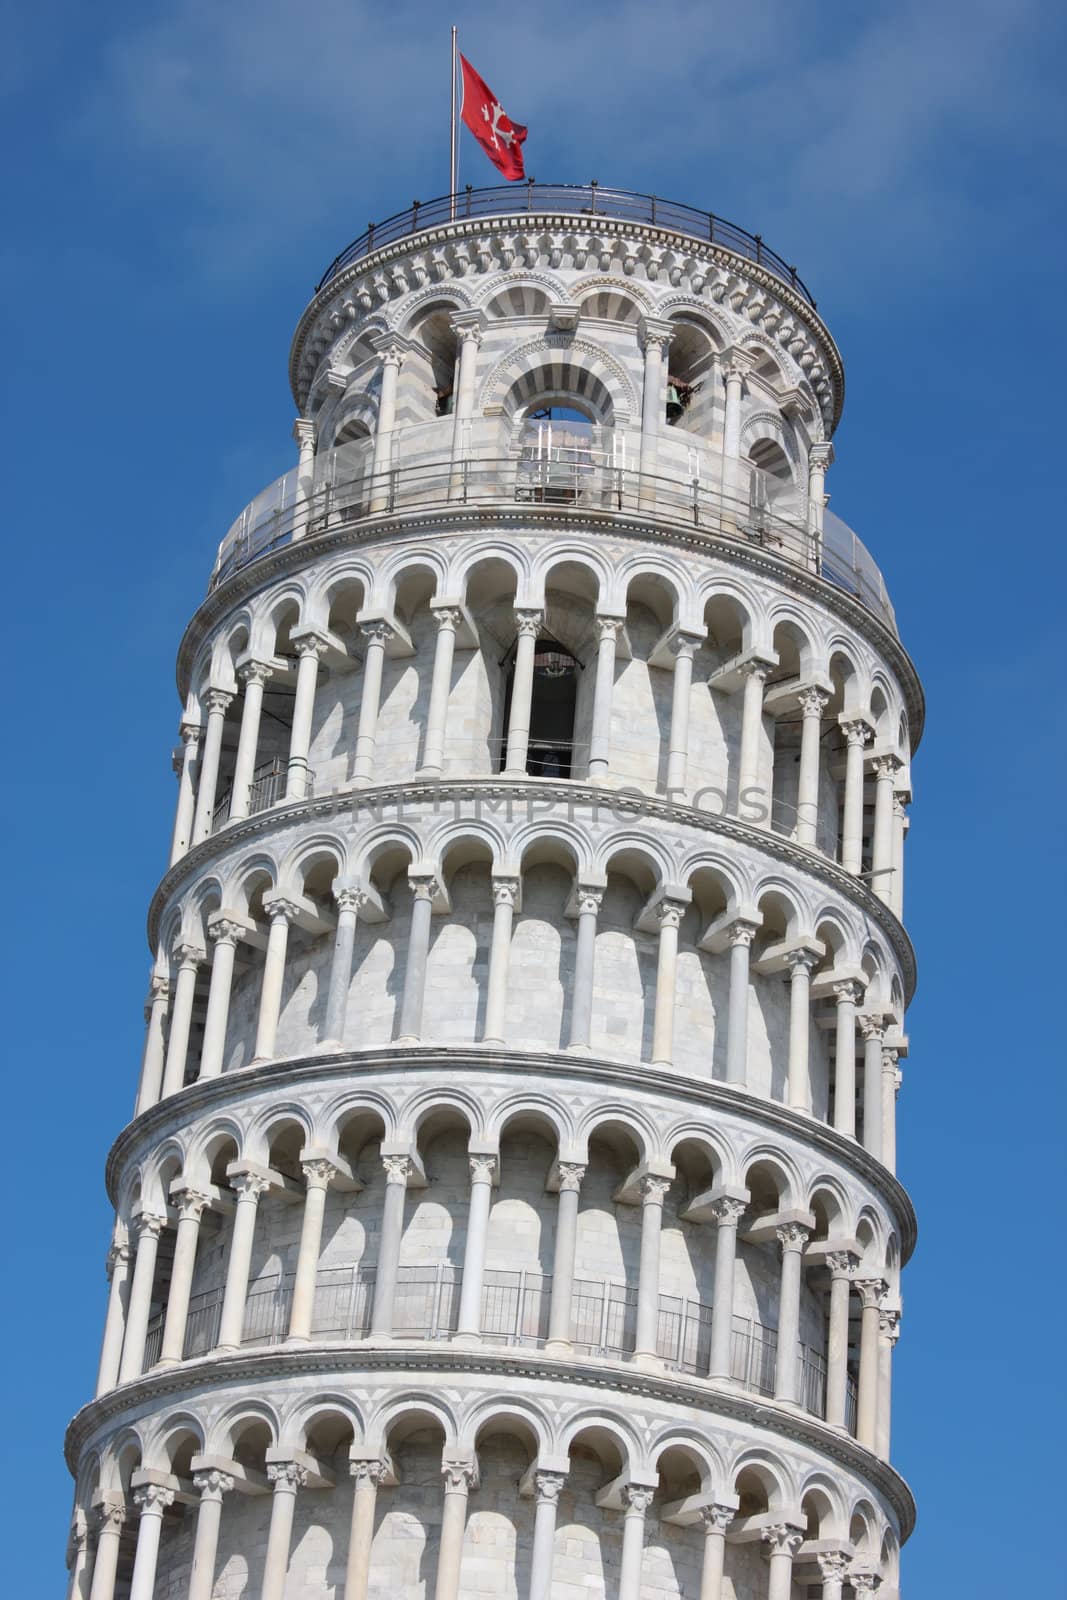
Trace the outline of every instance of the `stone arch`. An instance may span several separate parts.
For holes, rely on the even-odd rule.
[[[415,1388],[391,1396],[373,1412],[367,1423],[366,1446],[380,1455],[388,1448],[392,1436],[399,1426],[402,1431],[409,1431],[428,1423],[440,1428],[444,1436],[445,1453],[455,1453],[458,1443],[460,1427],[457,1411],[438,1395],[423,1394]]]
[[[477,410],[492,409],[513,416],[534,399],[546,394],[577,397],[593,408],[594,420],[604,424],[623,425],[640,410],[636,388],[621,363],[593,342],[566,334],[549,333],[508,353],[482,383]]]
[[[480,287],[479,300],[483,305],[486,316],[493,321],[518,320],[546,317],[553,303],[561,297],[560,285],[549,276],[523,272],[498,275],[484,287]]]

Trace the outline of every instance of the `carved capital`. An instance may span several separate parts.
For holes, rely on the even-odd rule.
[[[714,1533],[723,1534],[738,1513],[735,1509],[722,1504],[711,1504],[700,1507],[699,1514],[701,1523],[706,1533]]]
[[[165,1003],[169,1002],[170,994],[170,980],[166,975],[153,974],[150,980],[148,1000],[149,1006],[158,1001]]]
[[[496,1171],[497,1159],[495,1155],[477,1154],[468,1154],[468,1162],[472,1184],[479,1183],[491,1183]]]
[[[362,1459],[350,1462],[349,1467],[350,1476],[355,1479],[357,1489],[362,1485],[372,1485],[376,1488],[381,1484],[387,1473],[387,1465],[385,1461],[380,1459]]]
[[[441,892],[441,885],[437,877],[432,874],[426,874],[415,877],[409,876],[409,882],[414,900],[432,901],[438,897]]]
[[[863,988],[857,980],[843,980],[832,984],[836,1005],[851,1004],[858,1004],[863,994]]]
[[[889,1309],[879,1308],[879,1329],[881,1336],[890,1342],[894,1346],[899,1338],[901,1312],[896,1309]]]
[[[462,620],[463,613],[459,608],[445,607],[431,607],[431,614],[440,632],[449,631],[454,632]]]
[[[568,1162],[559,1162],[558,1167],[560,1192],[579,1192],[586,1173],[586,1165]]]
[[[177,941],[172,948],[172,953],[179,966],[196,969],[206,958],[206,953],[203,948],[194,944],[182,941]]]
[[[232,1491],[235,1485],[235,1477],[220,1470],[212,1469],[207,1471],[194,1473],[192,1482],[199,1492],[202,1500],[221,1500],[223,1495]]]
[[[747,1208],[747,1203],[740,1198],[721,1196],[712,1202],[709,1208],[709,1213],[717,1225],[736,1227]]]
[[[263,903],[264,911],[272,922],[280,920],[290,924],[295,922],[300,913],[300,909],[294,902],[282,897],[264,897]]]
[[[158,1239],[167,1222],[164,1216],[148,1212],[142,1212],[134,1219],[133,1226],[137,1231],[139,1240],[147,1235]]]
[[[678,930],[687,908],[682,902],[667,899],[663,899],[655,909],[656,919],[660,930],[667,929]]]
[[[382,1157],[382,1161],[387,1183],[399,1184],[405,1186],[411,1174],[413,1164],[411,1158],[405,1155],[388,1155]]]
[[[825,1259],[827,1267],[833,1278],[850,1278],[858,1264],[858,1257],[852,1252],[848,1250],[835,1251],[827,1252]]]
[[[886,1029],[885,1020],[881,1013],[863,1014],[856,1019],[864,1041],[881,1041],[884,1037]]]
[[[106,1259],[106,1267],[108,1279],[112,1277],[117,1266],[121,1264],[128,1265],[131,1259],[132,1252],[128,1244],[115,1243],[109,1249]]]
[[[108,1532],[115,1533],[120,1532],[125,1522],[127,1514],[127,1508],[124,1502],[120,1500],[105,1502],[94,1508],[98,1536]]]
[[[240,681],[247,686],[251,684],[265,685],[275,673],[273,667],[267,663],[253,660],[245,662],[236,669],[236,674]]]
[[[772,670],[772,664],[754,657],[742,663],[739,669],[742,676],[746,678],[757,679],[762,682],[766,681]]]
[[[799,1252],[803,1250],[811,1236],[811,1229],[795,1222],[791,1222],[775,1228],[776,1236],[784,1252],[794,1251]]]
[[[267,1479],[273,1484],[276,1491],[295,1493],[297,1489],[306,1486],[308,1475],[307,1469],[302,1465],[294,1461],[267,1464]]]
[[[646,1174],[640,1179],[639,1188],[643,1205],[662,1205],[671,1185],[671,1180],[665,1177]]]
[[[870,727],[866,721],[858,719],[843,722],[841,726],[848,745],[864,747],[872,733]]]
[[[810,975],[818,963],[820,957],[812,950],[799,949],[789,952],[784,959],[791,976],[802,975]]]
[[[494,876],[492,880],[492,888],[494,905],[515,908],[518,900],[520,885],[519,879],[511,877],[498,877]]]
[[[543,612],[538,610],[522,609],[516,609],[514,613],[516,624],[517,633],[519,637],[523,636],[536,638],[543,624]]]
[[[325,1190],[337,1175],[338,1170],[334,1163],[327,1159],[317,1158],[300,1162],[307,1189],[320,1188]]]
[[[744,919],[737,919],[725,930],[730,946],[742,945],[750,948],[758,930],[757,925]]]
[[[626,1514],[632,1514],[644,1516],[651,1505],[655,1492],[653,1488],[647,1486],[634,1484],[628,1484],[622,1487],[622,1498]]]
[[[598,642],[603,643],[609,641],[615,644],[623,624],[623,619],[619,617],[598,616],[594,618]]]
[[[847,1573],[849,1562],[849,1557],[845,1551],[826,1551],[817,1554],[816,1559],[823,1582],[836,1580],[841,1583]]]
[[[230,1180],[230,1184],[239,1202],[246,1202],[257,1204],[261,1196],[269,1190],[270,1182],[266,1177],[249,1172],[244,1172],[236,1175]]]
[[[212,1202],[209,1195],[191,1188],[186,1188],[177,1196],[179,1216],[181,1220],[190,1219],[199,1222],[204,1210],[208,1209]]]
[[[383,620],[363,622],[359,624],[360,631],[365,639],[370,643],[382,647],[393,639],[395,635],[395,631],[391,625]]]
[[[139,1486],[133,1490],[132,1499],[135,1507],[141,1515],[154,1515],[162,1517],[163,1511],[173,1504],[175,1497],[175,1490],[166,1486],[152,1483]]]
[[[292,641],[298,655],[301,659],[311,657],[320,660],[329,647],[328,640],[322,635],[312,632],[304,634]]]
[[[445,1481],[445,1493],[461,1493],[466,1494],[475,1485],[475,1469],[473,1463],[455,1462],[443,1462],[441,1471]]]
[[[216,946],[221,945],[231,945],[235,947],[244,937],[246,930],[243,925],[233,920],[224,917],[220,917],[210,922],[207,930],[208,936]]]
[[[334,895],[335,903],[339,912],[359,911],[367,902],[368,897],[365,891],[358,888],[347,887],[336,891]]]
[[[187,753],[189,757],[195,756],[201,735],[201,729],[199,725],[182,721],[180,725],[180,735],[183,745],[187,747]]]
[[[815,471],[825,473],[833,463],[834,457],[834,450],[831,442],[817,442],[810,445],[808,457],[809,472]]]
[[[579,886],[576,893],[576,901],[579,914],[586,914],[597,915],[603,901],[604,893],[603,889]]]
[[[211,688],[206,692],[204,703],[209,714],[223,716],[235,697],[232,693],[219,689]]]
[[[879,1277],[854,1279],[855,1286],[861,1297],[862,1305],[864,1310],[879,1307],[881,1301],[888,1289],[887,1281]]]
[[[556,1505],[566,1481],[564,1474],[547,1471],[537,1471],[535,1475],[536,1497],[538,1502],[543,1502]]]
[[[859,1567],[853,1567],[849,1572],[848,1577],[856,1600],[861,1600],[862,1596],[873,1595],[880,1585],[882,1580],[880,1574],[871,1568]]]
[[[829,697],[823,690],[813,687],[803,688],[799,693],[798,699],[802,714],[807,717],[821,717],[829,701]]]
[[[769,1547],[770,1555],[787,1554],[792,1560],[803,1541],[804,1535],[802,1531],[788,1524],[783,1523],[763,1528],[762,1539]]]

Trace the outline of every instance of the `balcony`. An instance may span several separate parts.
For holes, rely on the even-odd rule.
[[[821,577],[853,596],[895,633],[895,618],[881,573],[860,540],[835,515],[826,511],[821,537],[810,530],[807,494],[743,461],[731,462],[679,428],[659,435],[656,474],[639,472],[640,432],[584,423],[481,419],[462,424],[453,455],[453,421],[445,419],[394,431],[389,467],[373,473],[373,440],[361,439],[318,454],[310,485],[293,469],[260,493],[244,510],[221,542],[209,589],[256,559],[295,540],[355,529],[373,517],[435,508],[545,506],[556,512],[631,515],[684,530],[688,540],[715,537],[767,552]]]
[[[485,1344],[540,1349],[547,1339],[552,1276],[534,1271],[487,1270],[484,1275],[480,1327]],[[575,1355],[619,1362],[629,1357],[635,1348],[637,1289],[611,1281],[577,1279],[573,1289],[571,1335]],[[393,1337],[400,1340],[448,1341],[456,1330],[463,1270],[449,1262],[399,1268],[394,1302]],[[312,1337],[325,1342],[354,1343],[368,1337],[376,1273],[354,1265],[319,1268],[312,1317]],[[712,1306],[680,1297],[660,1295],[656,1350],[666,1368],[698,1378],[707,1374],[710,1361]],[[730,1375],[741,1388],[765,1397],[773,1396],[778,1334],[753,1320],[734,1315]],[[242,1344],[247,1347],[277,1346],[287,1337],[295,1275],[279,1275],[251,1290],[246,1299]],[[223,1294],[221,1287],[191,1297],[183,1355],[186,1360],[207,1355],[217,1344]],[[815,1417],[825,1416],[826,1366],[822,1355],[804,1343],[798,1343],[800,1404]],[[162,1317],[149,1326],[145,1350],[145,1372],[159,1360],[162,1337]],[[846,1408],[846,1427],[855,1435],[856,1391],[850,1376]]]
[[[255,771],[249,791],[249,803],[246,815],[251,816],[275,806],[285,798],[288,779],[288,761],[275,757],[259,766]],[[215,806],[212,815],[212,833],[218,832],[230,819],[234,791],[231,786],[225,789]],[[302,798],[308,799],[314,797],[314,772],[304,769]]]
[[[770,271],[802,297],[814,310],[817,304],[795,269],[765,244],[760,234],[753,234],[706,211],[656,196],[598,185],[548,185],[529,180],[521,186],[511,184],[466,190],[413,205],[378,224],[372,224],[333,260],[315,288],[318,294],[346,267],[383,246],[427,229],[483,217],[514,217],[525,221],[533,214],[551,216],[554,226],[561,216],[614,219],[678,233],[707,244],[719,246]]]

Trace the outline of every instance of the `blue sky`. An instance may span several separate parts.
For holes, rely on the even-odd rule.
[[[765,236],[811,285],[846,358],[848,398],[828,488],[882,566],[930,701],[909,844],[906,915],[921,961],[900,1112],[901,1170],[921,1218],[895,1372],[894,1458],[919,1495],[920,1520],[904,1564],[908,1600],[1065,1593],[1060,1539],[1026,1515],[1060,1483],[1062,1280],[1058,1263],[1063,1142],[1062,903],[1064,886],[1063,513],[1064,12],[1035,0],[693,3],[490,6],[226,0],[90,7],[45,0],[4,11],[0,80],[5,163],[0,273],[4,342],[5,533],[10,582],[7,712],[7,1034],[11,1040],[6,1429],[7,1593],[58,1595],[70,1491],[60,1449],[65,1422],[90,1393],[104,1308],[108,1215],[103,1159],[133,1100],[146,976],[145,909],[164,862],[175,792],[168,761],[178,722],[172,665],[183,624],[201,597],[218,539],[245,500],[293,461],[285,361],[292,327],[325,263],[370,220],[447,189],[447,23],[514,117],[528,124],[527,169],[544,181],[598,180],[703,205]],[[492,182],[493,171],[468,139],[460,181]]]

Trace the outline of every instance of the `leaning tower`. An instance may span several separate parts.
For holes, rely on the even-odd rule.
[[[707,213],[622,191],[531,185],[446,197],[372,227],[331,264],[299,322],[289,358],[299,462],[249,503],[226,535],[177,657],[181,736],[170,860],[150,904],[147,1030],[134,1115],[111,1148],[106,1177],[116,1216],[98,1390],[71,1423],[66,1450],[77,1488],[69,1551],[72,1600],[788,1600],[899,1595],[899,1550],[914,1522],[912,1495],[889,1463],[891,1367],[915,1216],[895,1173],[895,1106],[915,964],[900,918],[910,761],[923,701],[878,570],[824,492],[844,390],[840,355],[798,273],[756,237]]]

